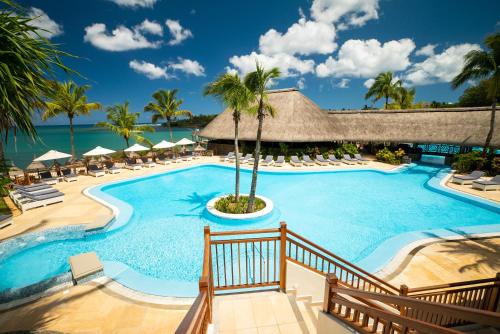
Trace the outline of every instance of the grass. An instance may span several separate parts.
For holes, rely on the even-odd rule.
[[[224,213],[235,214],[241,214],[246,213],[248,205],[248,201],[249,197],[247,196],[240,196],[239,203],[235,201],[235,195],[228,195],[217,200],[215,204],[215,208],[219,211]],[[254,212],[264,209],[266,205],[264,201],[258,198],[255,198],[254,208]]]
[[[5,202],[6,201],[2,198],[4,197],[0,197],[0,215],[9,215],[11,214],[11,210],[10,209]]]

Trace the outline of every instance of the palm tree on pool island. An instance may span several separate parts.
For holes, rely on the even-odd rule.
[[[152,123],[155,123],[162,119],[166,121],[169,131],[170,137],[170,141],[173,142],[173,136],[171,126],[171,121],[177,117],[183,116],[192,117],[192,113],[188,110],[183,110],[179,108],[183,102],[182,98],[177,100],[176,95],[178,91],[177,89],[169,90],[165,90],[161,89],[154,93],[153,97],[157,102],[151,102],[146,106],[144,107],[144,111],[149,111],[154,113],[152,116]]]
[[[473,50],[467,53],[464,58],[465,62],[462,70],[452,81],[452,87],[455,89],[470,80],[484,79],[488,88],[488,96],[491,100],[492,106],[489,131],[485,140],[483,152],[483,157],[485,157],[490,147],[490,143],[494,132],[494,126],[496,114],[496,104],[500,95],[500,33],[496,33],[487,37],[484,42],[489,51],[477,50]]]
[[[388,71],[389,72],[383,72],[377,75],[374,82],[365,95],[365,99],[373,98],[375,102],[383,98],[385,99],[384,109],[388,109],[389,99],[390,98],[396,99],[398,95],[398,89],[401,85],[401,80],[395,80],[394,76],[392,72]]]
[[[256,103],[248,109],[248,112],[257,116],[258,122],[258,126],[256,138],[256,143],[254,155],[254,161],[251,186],[248,203],[247,213],[253,212],[255,200],[257,181],[257,175],[259,163],[261,140],[263,124],[264,120],[267,115],[274,117],[275,111],[271,104],[268,103],[268,95],[266,89],[271,84],[272,80],[278,78],[281,74],[279,69],[275,67],[269,70],[266,70],[257,63],[256,71],[247,74],[244,79],[245,86],[252,92],[255,97]]]
[[[154,132],[154,128],[152,126],[142,125],[137,125],[137,119],[141,113],[130,113],[128,107],[130,103],[126,102],[123,104],[117,104],[107,108],[107,118],[109,122],[98,122],[96,125],[100,127],[106,128],[124,138],[127,147],[129,147],[129,141],[131,138],[138,142],[143,142],[147,140],[140,134],[143,132]]]
[[[218,98],[229,108],[233,109],[234,133],[235,161],[235,201],[239,203],[240,187],[240,172],[239,149],[238,136],[239,138],[239,124],[241,113],[247,109],[254,100],[254,96],[250,90],[243,83],[238,74],[232,74],[228,73],[220,76],[213,82],[206,86],[204,90],[204,95],[212,95]]]
[[[75,117],[83,115],[89,115],[91,111],[101,109],[101,104],[97,102],[87,102],[87,97],[85,93],[91,87],[87,85],[79,86],[71,80],[67,82],[53,82],[53,88],[50,94],[48,94],[48,98],[43,107],[45,110],[42,116],[42,120],[44,120],[61,115],[65,115],[69,118],[70,138],[70,143],[72,159],[75,159],[76,156],[74,140],[74,130],[73,121]]]

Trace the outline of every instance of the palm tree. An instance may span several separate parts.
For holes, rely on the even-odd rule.
[[[185,116],[192,117],[192,113],[187,110],[179,110],[180,105],[183,103],[183,99],[176,99],[177,89],[169,90],[165,90],[161,89],[154,93],[153,97],[157,102],[151,102],[146,106],[144,107],[144,111],[150,111],[154,113],[152,116],[152,123],[156,123],[158,120],[162,119],[166,121],[169,130],[170,136],[170,141],[173,141],[173,136],[171,126],[171,121],[177,117],[181,116]]]
[[[128,107],[130,103],[126,102],[123,104],[117,104],[107,108],[107,118],[110,122],[98,122],[96,125],[110,130],[123,137],[126,143],[126,147],[129,147],[129,138],[135,139],[138,143],[147,140],[139,134],[142,132],[154,132],[154,128],[151,126],[138,126],[136,123],[140,113],[130,113]]]
[[[1,5],[0,12],[0,87],[0,163],[4,161],[4,149],[3,145],[7,140],[9,130],[13,128],[19,130],[32,138],[36,138],[36,130],[32,121],[33,110],[43,104],[43,96],[47,94],[51,87],[49,83],[54,76],[54,69],[57,68],[67,72],[72,72],[61,62],[60,57],[70,55],[57,49],[57,47],[48,40],[39,35],[37,28],[32,24],[24,9],[10,1],[0,0]]]
[[[385,98],[385,105],[384,109],[387,109],[388,105],[389,98],[395,98],[397,95],[397,87],[401,86],[401,80],[393,80],[395,79],[392,72],[388,71],[389,72],[383,72],[377,75],[373,84],[369,89],[365,96],[365,99],[373,98],[374,101],[378,101],[382,98]]]
[[[415,88],[412,88],[408,89],[402,86],[398,86],[397,88],[396,86],[396,94],[395,99],[397,103],[401,109],[408,109],[412,107],[415,96],[416,91]]]
[[[87,115],[93,110],[101,109],[101,104],[97,102],[87,102],[87,97],[85,93],[91,87],[87,85],[79,86],[72,81],[58,83],[60,82],[53,82],[53,89],[48,96],[48,101],[46,101],[44,107],[45,111],[42,115],[43,120],[63,114],[67,116],[69,120],[70,132],[70,139],[71,153],[73,160],[76,156],[74,141],[74,134],[73,119],[78,116]]]
[[[251,113],[256,114],[258,121],[258,126],[256,138],[256,143],[254,155],[254,164],[252,174],[252,179],[247,210],[248,213],[253,212],[256,192],[257,180],[257,175],[259,163],[260,149],[263,124],[265,116],[270,115],[274,118],[275,110],[268,102],[268,96],[266,90],[271,81],[280,76],[280,70],[276,67],[267,71],[257,63],[256,66],[256,71],[247,74],[244,79],[244,84],[252,93],[258,103],[247,110]]]
[[[490,147],[490,143],[494,132],[494,128],[496,112],[496,104],[500,94],[500,33],[496,33],[487,37],[484,42],[489,51],[477,50],[473,50],[467,53],[464,58],[465,63],[461,71],[452,81],[452,88],[456,89],[469,80],[485,79],[488,84],[488,96],[491,100],[492,106],[489,131],[485,140],[483,152],[483,157],[485,157]]]
[[[218,98],[229,108],[233,109],[234,133],[235,161],[235,201],[239,202],[240,186],[240,173],[239,150],[239,145],[238,141],[239,133],[239,123],[242,111],[246,110],[253,101],[254,96],[248,89],[241,80],[238,74],[231,74],[227,73],[220,76],[213,82],[206,86],[204,90],[204,95],[212,95]]]

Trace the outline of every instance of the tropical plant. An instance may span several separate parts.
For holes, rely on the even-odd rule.
[[[464,107],[476,107],[487,106],[491,104],[491,100],[488,95],[489,87],[489,81],[485,80],[481,80],[477,85],[466,88],[463,93],[459,98],[459,103],[458,101],[459,106]]]
[[[400,85],[396,87],[396,91],[395,100],[401,109],[408,109],[412,108],[415,95],[416,91],[415,88],[410,88],[408,89]]]
[[[389,72],[383,72],[377,75],[374,82],[365,95],[365,99],[369,99],[371,98],[375,101],[385,98],[384,110],[388,108],[389,98],[397,99],[396,98],[398,94],[398,89],[401,85],[401,80],[396,80],[392,72],[388,71]]]
[[[465,63],[461,71],[452,81],[452,87],[455,89],[462,85],[469,80],[485,79],[488,84],[488,96],[490,99],[492,107],[490,121],[489,131],[485,140],[483,152],[483,157],[486,157],[494,131],[496,112],[496,104],[500,94],[500,33],[496,33],[486,37],[484,43],[489,50],[485,51],[481,50],[473,50],[467,53],[464,58]]]
[[[107,118],[109,122],[98,122],[96,125],[100,127],[106,128],[124,138],[127,147],[129,147],[129,141],[131,138],[138,142],[143,142],[147,140],[139,133],[146,132],[154,132],[154,128],[152,126],[142,125],[137,125],[137,119],[141,113],[133,113],[129,112],[129,103],[125,102],[124,104],[117,104],[107,108]]]
[[[486,163],[486,159],[480,155],[482,154],[478,151],[474,151],[469,153],[457,154],[454,157],[453,168],[457,170],[457,172],[462,173],[467,172],[471,172],[474,170],[482,170]]]
[[[53,82],[53,88],[48,95],[48,99],[42,107],[45,111],[42,115],[43,120],[63,114],[67,116],[69,120],[71,154],[74,160],[76,156],[74,141],[74,132],[73,121],[76,116],[87,115],[93,110],[101,109],[101,104],[97,102],[87,102],[87,97],[85,93],[91,87],[87,85],[79,86],[71,80],[67,82]]]
[[[185,116],[192,117],[192,113],[188,110],[183,110],[179,109],[184,100],[176,98],[178,89],[168,90],[161,89],[153,94],[153,98],[157,101],[155,102],[151,102],[144,107],[144,111],[148,111],[153,112],[152,119],[152,123],[156,123],[160,120],[165,120],[169,129],[170,139],[171,143],[173,140],[173,135],[171,126],[171,122],[176,118],[181,116]]]
[[[236,201],[235,196],[229,195],[218,199],[215,204],[215,208],[219,211],[224,213],[237,214],[242,214],[247,212],[249,197],[247,196],[241,196],[240,200]],[[264,201],[260,198],[256,198],[255,205],[255,210],[258,211],[264,209],[266,205]]]
[[[234,198],[237,203],[240,197],[240,172],[239,149],[239,122],[241,117],[241,113],[247,109],[254,100],[254,96],[244,84],[237,74],[226,73],[220,76],[213,82],[206,86],[204,90],[204,95],[212,95],[218,98],[229,108],[233,110],[234,134],[235,164],[235,194]]]
[[[8,0],[0,0],[1,5],[0,12],[0,161],[4,162],[4,149],[3,145],[7,140],[9,130],[13,128],[22,132],[33,138],[37,135],[32,120],[33,110],[43,104],[43,98],[52,86],[48,83],[54,78],[55,68],[68,72],[72,72],[61,61],[60,56],[71,56],[61,51],[47,39],[41,36],[38,29],[32,23],[32,19],[27,16],[24,9]]]
[[[267,87],[272,81],[280,76],[280,70],[276,67],[269,70],[265,70],[257,62],[256,66],[256,70],[247,74],[244,79],[245,86],[250,90],[255,97],[256,103],[248,109],[249,113],[256,115],[258,121],[258,125],[256,137],[256,144],[254,154],[254,164],[252,174],[252,179],[247,212],[250,213],[254,211],[254,207],[257,182],[257,175],[259,163],[259,159],[263,124],[266,114],[274,117],[275,111],[272,105],[268,101]]]
[[[399,149],[395,151],[391,151],[387,146],[382,149],[376,152],[376,158],[377,160],[391,164],[400,164],[405,154],[404,150],[400,148]]]

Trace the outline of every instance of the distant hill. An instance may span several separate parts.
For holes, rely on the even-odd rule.
[[[218,115],[214,114],[211,114],[209,115],[196,115],[189,119],[179,119],[172,122],[171,125],[175,127],[199,128],[200,128],[204,127]]]

